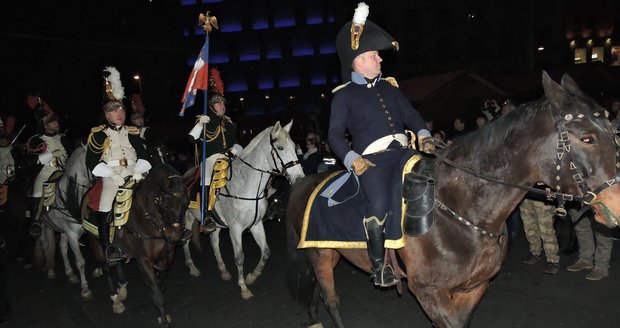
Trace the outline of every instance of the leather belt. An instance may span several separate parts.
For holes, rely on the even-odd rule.
[[[136,161],[123,158],[124,159],[118,160],[112,160],[107,162],[106,164],[110,167],[122,167],[131,166],[136,164]]]

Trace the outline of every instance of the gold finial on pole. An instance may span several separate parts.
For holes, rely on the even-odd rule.
[[[217,19],[215,16],[211,16],[209,15],[210,11],[207,11],[206,14],[202,14],[202,12],[199,16],[199,23],[198,25],[203,27],[203,28],[206,33],[210,33],[213,28],[218,29],[219,29],[217,21]]]

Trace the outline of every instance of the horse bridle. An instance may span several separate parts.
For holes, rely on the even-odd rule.
[[[538,194],[542,194],[549,198],[554,198],[558,200],[558,205],[556,209],[556,215],[561,216],[566,216],[566,211],[564,205],[566,201],[578,201],[584,205],[575,217],[579,218],[585,211],[587,211],[596,200],[598,194],[620,181],[620,164],[617,159],[620,158],[620,144],[613,131],[611,124],[607,119],[608,115],[608,111],[598,111],[586,114],[568,114],[563,117],[555,113],[549,104],[549,110],[558,132],[558,137],[556,151],[556,172],[554,178],[556,182],[555,191],[553,191],[549,188],[541,189],[510,183],[476,172],[469,168],[460,165],[446,158],[446,156],[437,156],[437,158],[446,163],[475,177],[495,183]],[[605,120],[602,130],[610,134],[615,148],[615,154],[616,170],[615,175],[612,179],[606,180],[591,191],[589,189],[587,183],[583,178],[577,167],[572,161],[571,144],[565,124],[576,118],[581,119],[587,116],[593,121],[601,118]],[[568,166],[570,174],[579,188],[581,195],[575,195],[560,192],[560,183],[562,167]],[[463,223],[477,231],[484,231],[483,235],[491,237],[496,237],[497,235],[483,230],[474,224],[461,217],[444,204],[440,202],[436,202],[442,210],[446,211]]]
[[[157,229],[161,236],[151,236],[131,231],[127,231],[132,235],[139,238],[144,239],[160,239],[165,240],[168,244],[173,244],[178,243],[172,241],[165,235],[165,231],[169,228],[176,229],[182,228],[185,230],[187,230],[182,223],[179,222],[169,223],[164,220],[161,220],[162,224],[157,224],[153,219],[150,212],[145,212],[144,215],[145,220]],[[153,200],[156,205],[159,209],[168,207],[167,197],[179,197],[186,193],[185,191],[173,191],[161,190],[158,194]],[[167,176],[169,179],[176,178],[182,179],[182,177],[178,175]]]

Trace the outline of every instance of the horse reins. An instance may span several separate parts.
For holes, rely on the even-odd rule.
[[[284,176],[290,178],[287,170],[292,167],[300,164],[299,160],[295,160],[284,163],[284,161],[277,150],[276,139],[270,133],[270,143],[271,149],[270,154],[275,169],[269,171],[257,168],[240,157],[237,157],[241,162],[253,170],[261,173],[260,179],[257,190],[256,196],[255,198],[235,196],[230,194],[227,186],[224,187],[227,193],[228,194],[220,193],[218,194],[222,196],[242,200],[255,201],[255,212],[254,225],[258,218],[258,201],[264,198],[267,198],[267,191],[270,186],[275,176]],[[261,193],[261,186],[263,174],[268,174],[269,177]],[[282,169],[278,172],[278,160]],[[232,171],[232,160],[231,162],[231,173]]]
[[[573,114],[568,114],[563,117],[554,113],[550,105],[550,113],[558,131],[558,135],[556,159],[556,174],[554,178],[556,182],[556,191],[552,191],[550,188],[540,189],[507,182],[476,172],[469,168],[460,165],[446,158],[446,156],[437,156],[441,161],[448,164],[473,176],[481,179],[510,187],[538,194],[542,194],[549,198],[554,198],[558,200],[558,207],[556,210],[556,215],[561,216],[566,216],[566,211],[563,204],[567,201],[579,201],[584,205],[578,214],[578,216],[590,208],[590,206],[601,192],[620,181],[620,166],[618,162],[620,151],[620,145],[613,132],[608,128],[603,128],[601,129],[613,135],[612,140],[615,148],[616,170],[615,176],[611,179],[605,181],[591,191],[576,166],[572,161],[571,146],[569,137],[565,127],[565,122],[569,122],[574,119]],[[581,192],[581,195],[568,194],[560,192],[560,174],[563,167],[568,166],[570,173]],[[576,114],[578,119],[588,116],[593,120],[607,117],[607,112],[598,111],[590,114]],[[611,124],[606,122],[609,128]],[[443,206],[447,208],[444,203]]]

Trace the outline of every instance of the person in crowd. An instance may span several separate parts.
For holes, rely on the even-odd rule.
[[[359,3],[353,21],[346,24],[340,29],[336,38],[336,46],[342,69],[342,78],[346,83],[333,90],[335,94],[331,106],[331,115],[328,135],[329,143],[337,157],[342,160],[346,168],[358,176],[361,188],[368,200],[368,204],[363,210],[364,215],[363,224],[367,234],[368,252],[372,263],[371,278],[377,286],[388,287],[396,284],[400,281],[395,275],[392,268],[384,263],[384,227],[389,218],[389,195],[387,182],[398,164],[398,159],[404,148],[408,146],[408,139],[405,133],[405,125],[413,131],[421,142],[430,135],[420,114],[412,106],[396,85],[396,81],[392,78],[382,79],[381,65],[382,59],[377,51],[391,48],[397,43],[391,36],[377,25],[366,19],[368,7],[365,3]],[[345,134],[348,129],[353,141],[352,148],[346,141]]]
[[[12,150],[10,137],[3,131],[5,131],[2,125],[2,120],[0,120],[0,184],[6,184],[9,180],[14,174],[14,159],[11,152]]]
[[[52,112],[43,117],[41,121],[41,125],[42,133],[33,136],[29,139],[27,144],[29,153],[36,158],[37,163],[43,166],[34,181],[32,195],[32,208],[31,213],[33,221],[30,227],[30,234],[36,238],[41,234],[40,217],[40,200],[43,194],[43,185],[46,183],[53,173],[59,170],[63,170],[63,165],[66,161],[74,148],[73,143],[64,134],[60,133],[60,129],[59,118],[57,114]]]
[[[451,141],[461,136],[465,135],[468,131],[467,129],[465,120],[461,117],[458,117],[454,119],[453,124],[453,129]]]
[[[475,124],[476,122],[476,129],[479,129],[486,125],[489,121],[487,117],[484,113],[481,113],[476,116]]]
[[[216,160],[227,157],[232,158],[238,156],[244,148],[237,142],[236,126],[229,117],[225,115],[226,111],[226,100],[222,94],[215,93],[208,100],[209,108],[208,115],[199,115],[195,125],[189,133],[191,138],[191,142],[195,144],[195,150],[197,158],[204,158],[201,156],[202,148],[202,140],[206,140],[206,151],[204,155],[205,175],[201,180],[201,184],[205,184],[205,199],[208,203],[208,198],[209,193],[207,189],[211,184],[211,180]],[[205,215],[202,230],[208,234],[216,229],[216,224],[213,218],[214,214],[205,206]],[[200,188],[199,184],[196,184],[196,188]],[[193,200],[197,197],[189,197]]]
[[[512,111],[516,109],[516,105],[510,100],[512,99],[506,99],[503,103],[500,111],[500,115],[503,116],[504,116]]]
[[[553,224],[555,215],[555,210],[554,206],[546,204],[542,201],[525,198],[520,205],[520,212],[526,237],[529,244],[530,257],[522,262],[525,264],[532,265],[540,261],[542,250],[544,249],[547,262],[546,268],[543,272],[547,274],[556,274],[560,266],[559,247],[558,242]]]
[[[149,128],[145,126],[144,115],[139,112],[135,112],[131,114],[130,118],[132,125],[138,128],[140,137],[144,140],[147,140],[147,136],[148,132],[147,132]]]
[[[122,102],[124,95],[120,81],[120,75],[114,67],[107,67],[104,72],[110,74],[105,77],[107,100],[103,103],[102,108],[105,117],[106,123],[92,128],[87,140],[86,164],[94,176],[101,179],[102,187],[100,199],[96,213],[99,239],[107,262],[111,264],[121,260],[124,256],[122,250],[115,245],[111,244],[109,237],[110,219],[110,214],[117,190],[126,183],[126,177],[139,182],[144,178],[144,174],[150,170],[151,164],[147,161],[148,156],[138,128],[125,125],[126,112]]]
[[[578,260],[573,264],[567,267],[567,271],[576,272],[589,269],[589,273],[585,277],[585,279],[593,281],[601,280],[609,275],[609,264],[611,256],[613,244],[613,240],[611,236],[611,230],[594,221],[592,212],[588,211],[581,217],[577,217],[578,210],[574,209],[570,209],[571,218],[573,222],[579,248],[578,253]]]
[[[298,154],[300,158],[300,163],[302,166],[305,175],[317,173],[318,166],[322,161],[322,152],[318,149],[321,145],[320,139],[316,133],[310,131],[305,139],[306,147],[307,151],[300,155]]]

